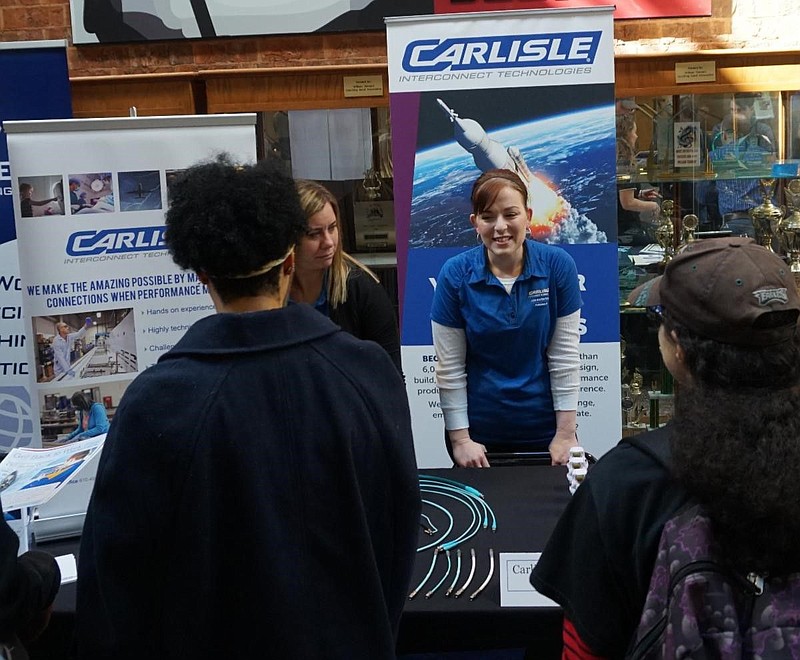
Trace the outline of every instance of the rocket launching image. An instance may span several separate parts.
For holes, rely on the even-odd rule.
[[[472,156],[476,166],[482,171],[493,169],[506,169],[516,172],[528,186],[528,205],[535,210],[531,226],[532,236],[538,240],[547,240],[566,215],[568,203],[564,200],[538,176],[529,169],[519,150],[514,147],[505,148],[502,144],[492,139],[476,121],[471,119],[462,119],[441,100],[437,98],[437,102],[453,123],[453,131],[456,142]]]
[[[616,199],[615,172],[608,166],[598,169],[598,163],[612,163],[615,137],[609,115],[614,109],[609,106],[569,109],[526,121],[524,117],[509,117],[506,123],[487,127],[475,118],[474,104],[459,104],[458,92],[441,92],[420,104],[420,125],[436,126],[416,154],[410,237],[411,247],[450,247],[474,245],[474,231],[468,221],[470,211],[469,196],[472,183],[482,171],[499,168],[515,171],[527,183],[532,210],[531,235],[534,239],[553,244],[603,243],[615,240]],[[504,100],[496,99],[493,110]]]

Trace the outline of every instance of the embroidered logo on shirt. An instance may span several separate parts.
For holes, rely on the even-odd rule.
[[[540,306],[547,305],[549,300],[549,286],[544,288],[534,289],[528,291],[528,300],[534,304],[534,306]]]

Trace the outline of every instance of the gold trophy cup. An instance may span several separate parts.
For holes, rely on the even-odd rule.
[[[682,224],[682,229],[683,239],[679,247],[679,251],[688,244],[696,240],[695,233],[699,224],[699,219],[697,215],[693,214],[688,214],[683,217]]]
[[[789,266],[799,290],[800,288],[800,179],[794,179],[787,183],[784,191],[790,213],[779,223],[778,232],[782,246],[789,260]]]
[[[671,200],[664,200],[661,205],[661,221],[655,232],[657,241],[659,245],[664,251],[664,255],[659,265],[663,267],[671,260],[674,255],[675,250],[674,245],[674,226],[672,220],[672,215],[674,208],[674,202]]]
[[[755,231],[757,242],[764,247],[773,252],[773,239],[783,216],[783,211],[771,201],[775,187],[775,178],[766,178],[759,181],[759,185],[763,199],[762,203],[748,211]]]

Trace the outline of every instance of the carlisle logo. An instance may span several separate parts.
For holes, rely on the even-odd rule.
[[[598,31],[483,37],[417,40],[408,44],[404,53],[402,66],[405,71],[414,73],[429,72],[495,69],[537,66],[585,65],[594,63],[602,33]]]
[[[147,251],[165,248],[164,235],[164,226],[157,227],[145,227],[118,229],[109,229],[97,231],[82,231],[71,234],[68,239],[66,249],[68,256],[90,256],[104,253],[111,254]]]

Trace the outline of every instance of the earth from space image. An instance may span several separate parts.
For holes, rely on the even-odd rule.
[[[488,137],[506,149],[517,148],[528,167],[540,181],[530,188],[533,201],[535,238],[556,244],[583,243],[602,243],[615,240],[616,204],[615,165],[615,126],[606,106],[540,119],[491,131]],[[476,245],[475,232],[469,222],[470,209],[469,197],[472,184],[481,173],[472,157],[450,134],[448,142],[416,153],[411,214],[410,247],[459,247]],[[546,196],[550,207],[556,204],[556,210],[547,212],[551,217],[541,217],[543,211],[536,197]],[[469,119],[468,112],[453,108],[464,121]],[[554,192],[542,195],[542,184]]]

